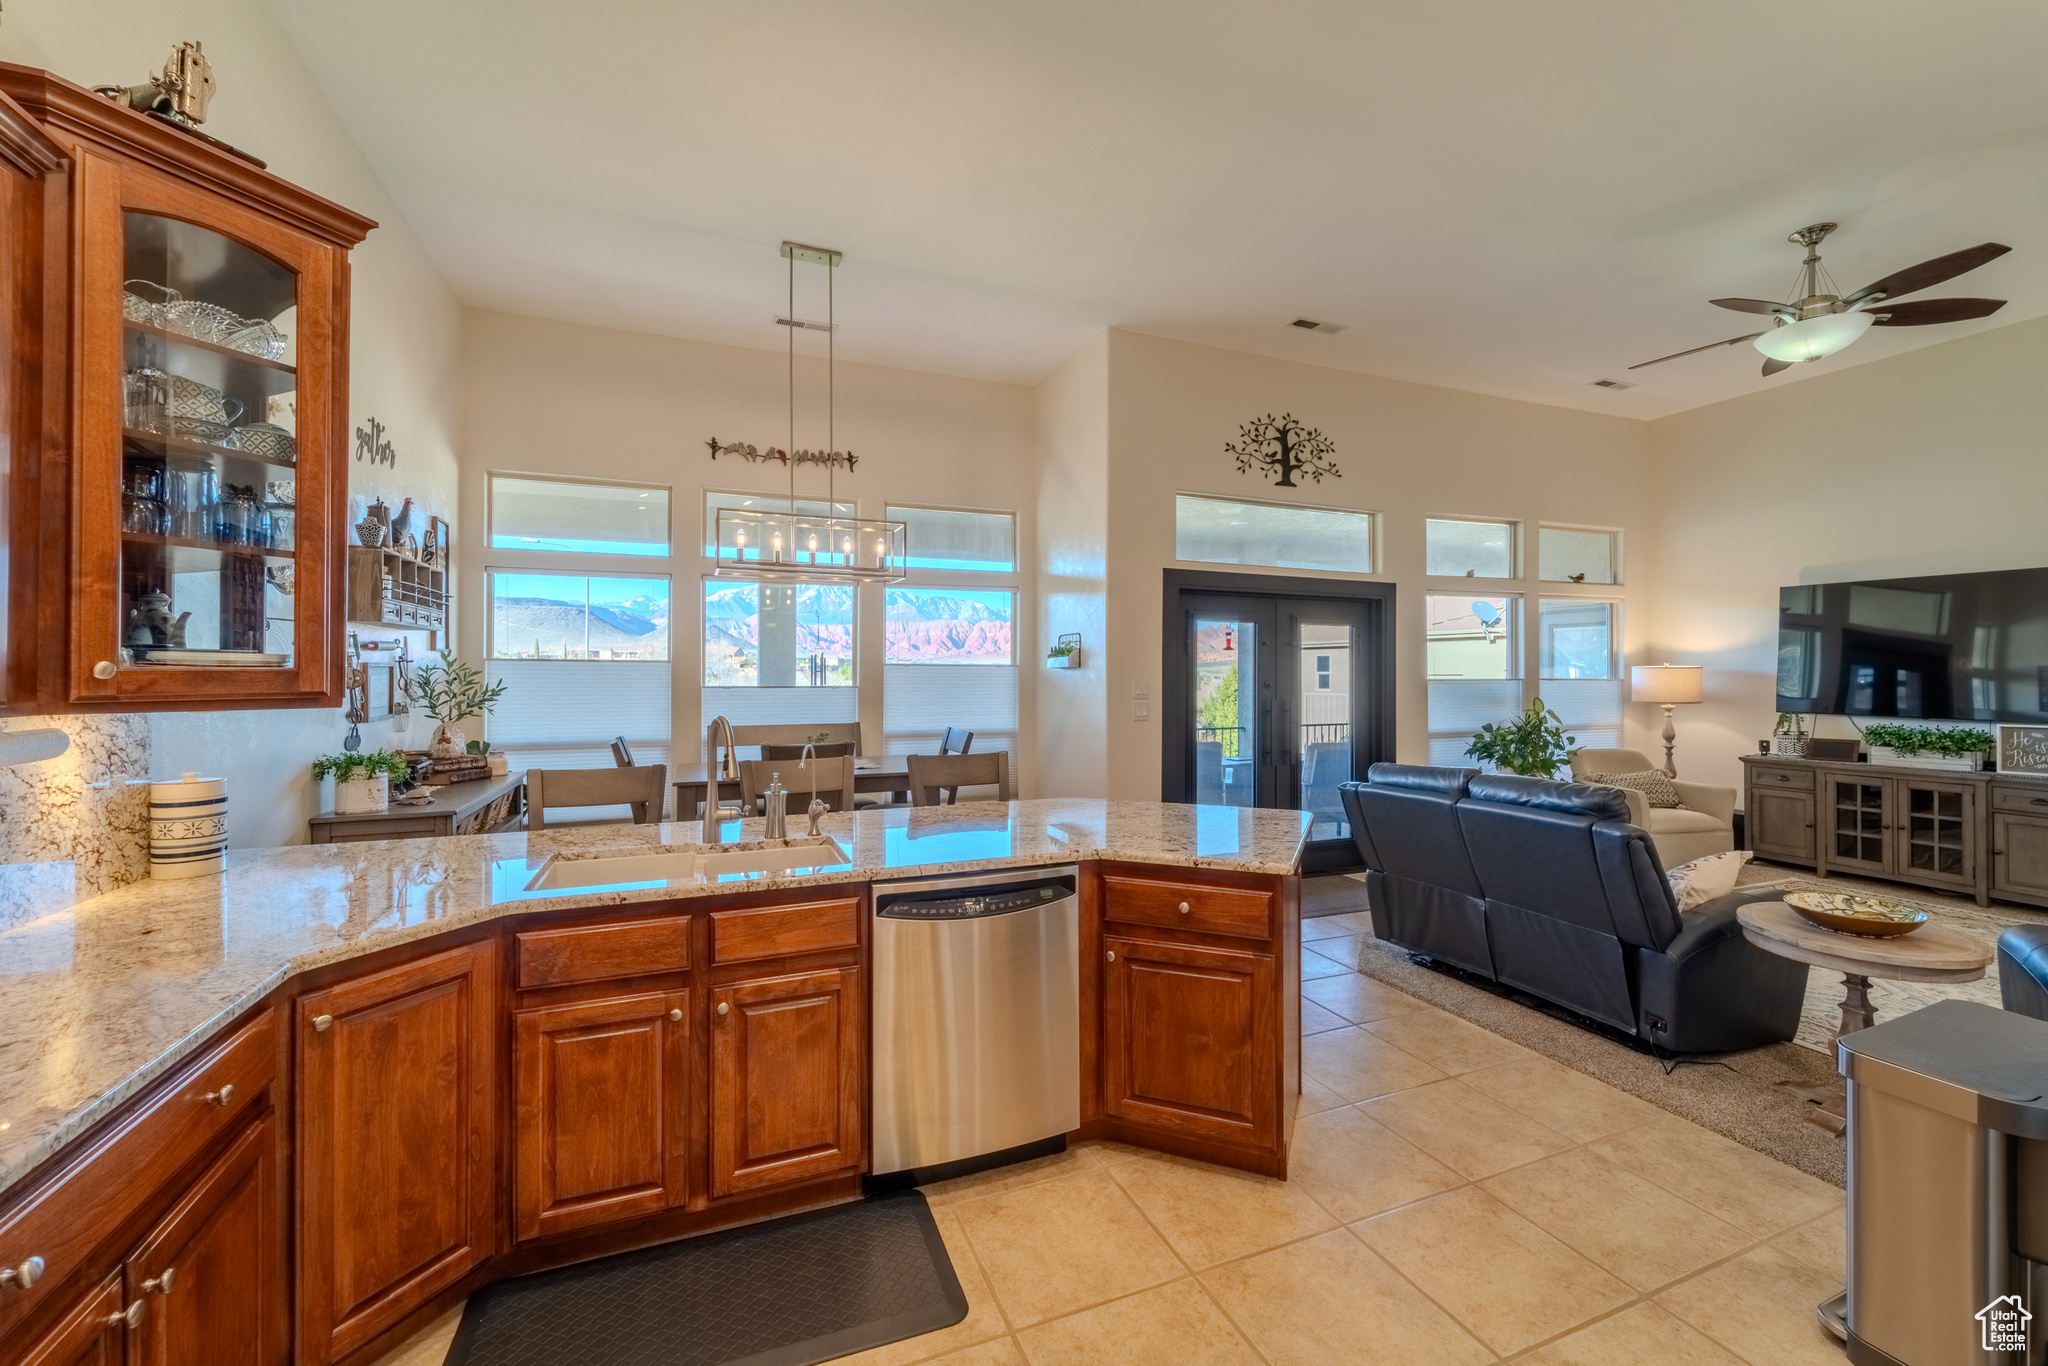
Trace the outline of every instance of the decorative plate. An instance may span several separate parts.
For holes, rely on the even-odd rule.
[[[1864,937],[1887,938],[1910,933],[1929,920],[1926,910],[1898,902],[1847,893],[1794,892],[1785,896],[1784,901],[1800,916],[1810,922],[1835,932]]]

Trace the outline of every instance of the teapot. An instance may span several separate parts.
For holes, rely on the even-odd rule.
[[[184,648],[187,628],[191,613],[187,611],[173,619],[169,613],[174,601],[169,595],[159,590],[152,590],[139,596],[128,617],[127,643],[132,646],[165,646]]]

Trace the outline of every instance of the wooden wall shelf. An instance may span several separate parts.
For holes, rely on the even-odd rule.
[[[354,624],[445,632],[449,597],[448,573],[444,565],[424,563],[392,549],[350,546],[347,619]]]

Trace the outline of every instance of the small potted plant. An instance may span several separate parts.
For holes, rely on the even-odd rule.
[[[1996,748],[1996,741],[1991,732],[1975,728],[1910,726],[1890,723],[1874,723],[1863,728],[1863,739],[1870,749],[1870,761],[1875,764],[1975,772]]]
[[[1802,714],[1780,712],[1777,717],[1774,733],[1774,750],[1780,755],[1791,757],[1803,757],[1807,752],[1808,738]]]
[[[411,763],[402,755],[390,749],[371,752],[348,752],[320,757],[313,761],[312,768],[315,779],[335,778],[334,811],[338,814],[355,814],[388,810],[392,784],[408,784],[412,775]]]
[[[1560,768],[1568,767],[1572,755],[1577,752],[1574,737],[1567,734],[1557,714],[1535,696],[1517,718],[1506,723],[1482,725],[1465,752],[1466,756],[1494,765],[1501,772],[1552,779]]]
[[[1049,650],[1046,659],[1047,667],[1073,669],[1081,667],[1081,648],[1079,635],[1068,635],[1060,638],[1058,643]]]
[[[507,774],[509,761],[504,752],[494,750],[489,740],[469,740],[466,745],[466,751],[470,756],[484,758],[489,763],[491,777],[501,777]]]
[[[429,717],[438,723],[428,751],[435,759],[454,759],[469,752],[467,737],[460,727],[462,720],[489,714],[506,691],[507,683],[488,684],[476,669],[457,658],[451,648],[439,651],[440,664],[423,664],[415,670],[414,692]]]

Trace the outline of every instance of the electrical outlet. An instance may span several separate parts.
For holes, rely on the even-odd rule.
[[[1137,721],[1149,720],[1150,714],[1149,700],[1134,700],[1132,707],[1132,720]]]

